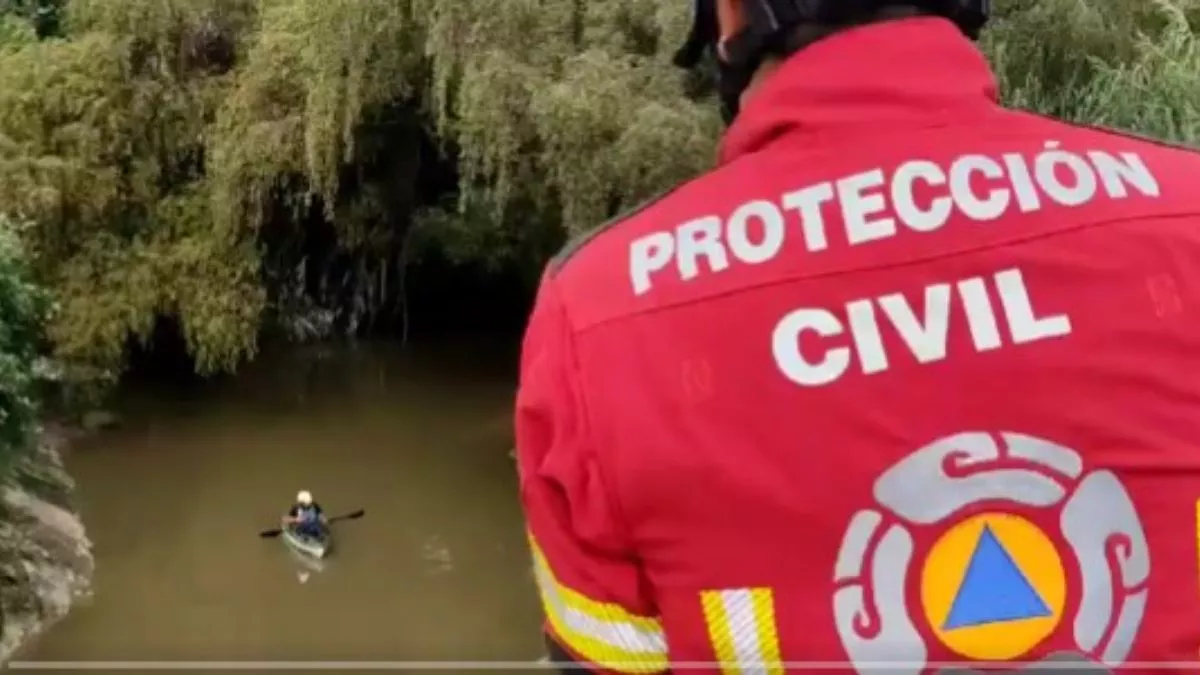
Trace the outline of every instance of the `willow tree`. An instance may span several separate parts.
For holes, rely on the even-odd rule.
[[[520,267],[533,283],[542,263],[561,241],[710,166],[720,125],[703,81],[679,72],[669,61],[686,32],[690,2],[673,0],[69,0],[60,21],[63,39],[39,40],[29,21],[30,7],[59,6],[58,0],[0,0],[0,8],[21,6],[21,12],[0,12],[0,210],[34,221],[26,243],[59,305],[47,329],[61,357],[117,372],[130,337],[147,339],[158,316],[177,317],[201,372],[230,368],[254,354],[263,324],[300,311],[343,318],[347,328],[403,304],[405,266],[414,254],[434,249],[452,258]],[[1200,58],[1192,25],[1200,0],[1011,0],[984,43],[997,65],[1008,102],[1077,120],[1109,124],[1180,140],[1195,140],[1200,118]],[[422,192],[432,162],[452,167],[452,183]]]
[[[506,208],[524,199],[547,206],[569,231],[579,231],[710,165],[719,128],[714,108],[696,105],[686,96],[684,76],[671,64],[671,57],[686,35],[689,3],[634,0],[588,3],[571,0],[483,0],[471,3],[417,0],[421,15],[431,18],[427,43],[432,65],[431,102],[441,131],[461,146],[463,200],[481,198],[492,204],[500,222]]]
[[[410,232],[424,230],[426,243],[463,257],[514,260],[534,271],[565,229],[580,230],[707,164],[716,130],[710,110],[689,105],[668,58],[683,31],[685,8],[640,0],[589,5],[571,0],[461,3],[448,0],[70,0],[63,19],[64,39],[37,42],[9,21],[0,50],[0,207],[36,222],[27,241],[60,306],[47,329],[59,356],[71,362],[119,371],[129,337],[147,339],[158,316],[177,317],[200,371],[227,369],[253,353],[268,299],[287,286],[284,275],[313,231],[332,227],[336,247],[357,257],[358,269],[343,270],[358,290],[334,302],[359,302],[364,288],[382,297],[397,291],[383,275],[404,265]],[[415,193],[422,138],[430,135],[461,174],[458,187],[433,199]]]
[[[695,100],[691,79],[670,62],[687,33],[690,3],[629,0],[590,3],[573,0],[483,0],[467,3],[438,0],[415,0],[420,15],[428,18],[426,43],[431,65],[428,103],[440,135],[456,144],[461,175],[456,210],[431,214],[452,231],[465,225],[524,252],[527,268],[536,272],[561,239],[553,235],[580,233],[712,165],[720,125],[715,104]],[[477,246],[476,256],[490,252]]]
[[[646,0],[600,3],[574,1],[482,0],[468,3],[445,0],[281,0],[264,6],[261,28],[216,123],[209,151],[217,227],[255,231],[279,224],[281,205],[291,214],[281,219],[299,237],[312,226],[311,209],[319,205],[325,221],[335,224],[341,248],[358,256],[360,270],[371,266],[370,279],[356,278],[357,285],[381,289],[376,298],[397,291],[383,276],[401,277],[410,233],[419,228],[425,240],[460,258],[484,258],[496,263],[513,260],[535,274],[564,227],[575,232],[587,228],[669,184],[693,174],[708,163],[717,129],[713,113],[686,100],[681,75],[668,63],[686,28],[687,5],[670,6]],[[449,198],[426,204],[418,195],[400,199],[420,169],[413,125],[433,134],[459,168],[459,184]],[[363,165],[377,165],[380,153],[391,157],[388,168],[364,179]],[[393,130],[373,134],[389,123]]]
[[[1017,0],[999,5],[1001,17],[987,33],[985,45],[1001,77],[1005,98],[1010,104],[1075,121],[1115,127],[1170,140],[1194,143],[1200,139],[1200,46],[1195,29],[1200,16],[1200,3],[1195,0]]]
[[[238,237],[264,241],[271,263],[266,271],[279,302],[286,302],[290,293],[304,296],[307,287],[292,288],[286,275],[292,265],[306,262],[308,230],[325,223],[336,226],[336,246],[348,251],[375,254],[354,259],[361,266],[377,262],[384,271],[395,256],[402,228],[412,209],[405,198],[414,182],[414,117],[404,112],[417,95],[422,62],[419,27],[405,3],[392,0],[280,0],[262,3],[260,23],[228,97],[223,101],[211,130],[209,149],[210,200],[216,230]],[[362,268],[343,270],[355,284],[349,295],[320,298],[343,305],[356,299],[356,290],[366,282]],[[329,257],[320,282],[328,282]]]
[[[158,315],[178,316],[199,369],[206,371],[229,366],[253,351],[261,296],[254,248],[213,228],[203,163],[203,144],[212,111],[223,97],[226,78],[220,72],[231,64],[239,18],[254,8],[236,0],[74,0],[68,10],[69,40],[46,40],[0,54],[0,209],[34,220],[27,242],[37,259],[41,276],[51,283],[59,306],[47,328],[60,356],[74,363],[112,369],[120,365],[128,336],[147,338]]]

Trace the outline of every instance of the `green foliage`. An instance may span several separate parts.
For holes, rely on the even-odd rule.
[[[278,195],[272,190],[296,175],[304,178],[301,191],[288,197],[301,205],[320,197],[331,217],[338,202],[342,166],[357,159],[356,135],[368,112],[412,95],[420,64],[415,25],[402,3],[394,0],[280,0],[264,3],[261,25],[228,98],[222,103],[213,129],[211,170],[219,226],[230,229],[257,228]]]
[[[16,222],[0,214],[0,476],[6,476],[16,460],[32,449],[36,429],[38,408],[35,398],[34,366],[41,322],[48,308],[47,295],[33,283],[26,253],[22,248]]]
[[[0,0],[0,24],[9,24],[0,28],[0,44],[3,44],[5,30],[18,29],[23,37],[31,40],[50,37],[58,35],[61,28],[61,17],[63,0]]]
[[[1092,0],[1021,0],[1002,5],[1004,12],[984,42],[1001,78],[1006,100],[1011,104],[1071,120],[1120,128],[1175,141],[1194,143],[1200,136],[1200,47],[1194,28],[1200,17],[1200,3],[1195,0],[1110,1]]]
[[[503,223],[510,207],[527,202],[545,205],[570,232],[579,232],[673,183],[694,175],[709,166],[721,126],[712,105],[695,105],[684,96],[683,79],[669,61],[686,32],[690,3],[619,0],[608,2],[482,0],[471,3],[421,0],[418,15],[429,17],[428,48],[432,64],[431,101],[442,134],[459,144],[464,205],[480,197],[494,206],[495,221]]]
[[[257,277],[257,255],[245,242],[212,228],[206,179],[200,168],[206,129],[228,79],[216,71],[207,49],[220,42],[236,3],[224,0],[143,3],[135,0],[77,1],[70,6],[69,23],[80,32],[71,39],[39,42],[0,57],[0,207],[29,217],[39,226],[28,231],[27,244],[38,256],[38,271],[58,296],[60,307],[47,328],[59,356],[72,363],[103,368],[120,367],[128,336],[147,338],[157,314],[179,315],[201,372],[227,368],[253,352],[262,294]]]
[[[686,31],[690,3],[679,0],[154,0],[0,0],[0,209],[32,220],[22,239],[35,258],[34,271],[59,301],[47,329],[58,356],[74,366],[119,371],[130,338],[147,340],[157,316],[177,316],[200,372],[228,370],[255,353],[262,324],[302,311],[323,317],[305,325],[357,324],[404,300],[404,265],[430,251],[495,267],[519,264],[533,284],[542,263],[562,239],[710,166],[721,125],[706,89],[674,69],[669,59]],[[1191,21],[1200,17],[1199,0],[1010,0],[985,40],[1009,103],[1072,119],[1112,125],[1189,142],[1200,132],[1200,55]],[[452,164],[457,176],[437,194],[417,194],[417,178],[430,172],[432,160]],[[437,160],[421,147],[432,136],[444,156]],[[61,29],[62,39],[45,39],[48,17]]]
[[[11,14],[0,13],[0,53],[15,51],[26,45],[36,41],[37,37],[33,26],[27,21]]]

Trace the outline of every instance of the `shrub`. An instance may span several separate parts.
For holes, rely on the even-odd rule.
[[[33,447],[38,421],[38,406],[34,392],[35,384],[34,369],[41,323],[47,310],[46,294],[32,282],[27,256],[21,245],[17,222],[0,214],[0,475],[6,475],[17,459]]]
[[[1200,18],[1200,0],[1011,0],[1001,4],[1001,15],[986,34],[984,45],[996,68],[1007,104],[1079,122],[1118,128],[1158,138],[1191,144],[1200,139],[1200,44],[1193,27]]]

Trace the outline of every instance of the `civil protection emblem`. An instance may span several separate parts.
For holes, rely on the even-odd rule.
[[[1115,475],[1107,470],[1086,471],[1079,453],[1050,441],[1017,433],[964,432],[937,440],[907,456],[879,477],[872,488],[876,505],[854,513],[843,536],[834,571],[833,612],[839,637],[856,672],[866,673],[886,665],[888,672],[920,674],[929,667],[931,653],[952,655],[954,661],[1036,664],[1069,658],[1112,668],[1124,662],[1133,646],[1147,602],[1150,559],[1146,538],[1133,502]]]

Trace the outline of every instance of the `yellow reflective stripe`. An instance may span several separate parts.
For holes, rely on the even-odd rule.
[[[610,670],[633,673],[652,673],[668,669],[668,657],[665,636],[659,619],[632,614],[618,604],[595,601],[580,593],[563,585],[555,576],[538,544],[530,536],[530,542],[534,560],[534,570],[544,611],[555,632],[565,645],[590,662]]]
[[[736,665],[738,659],[734,646],[734,640],[724,606],[720,591],[702,591],[701,596],[701,602],[710,641],[713,647],[716,658],[721,665],[722,672],[728,675],[740,675],[741,671]]]
[[[778,633],[774,610],[773,595],[771,590],[767,588],[755,588],[750,591],[752,608],[755,618],[755,624],[758,634],[758,641],[762,663],[768,664],[765,672],[775,675],[781,675],[783,672]]]
[[[702,591],[700,599],[710,640],[722,671],[727,675],[744,675],[757,674],[779,675],[783,670],[771,590],[766,587]]]

